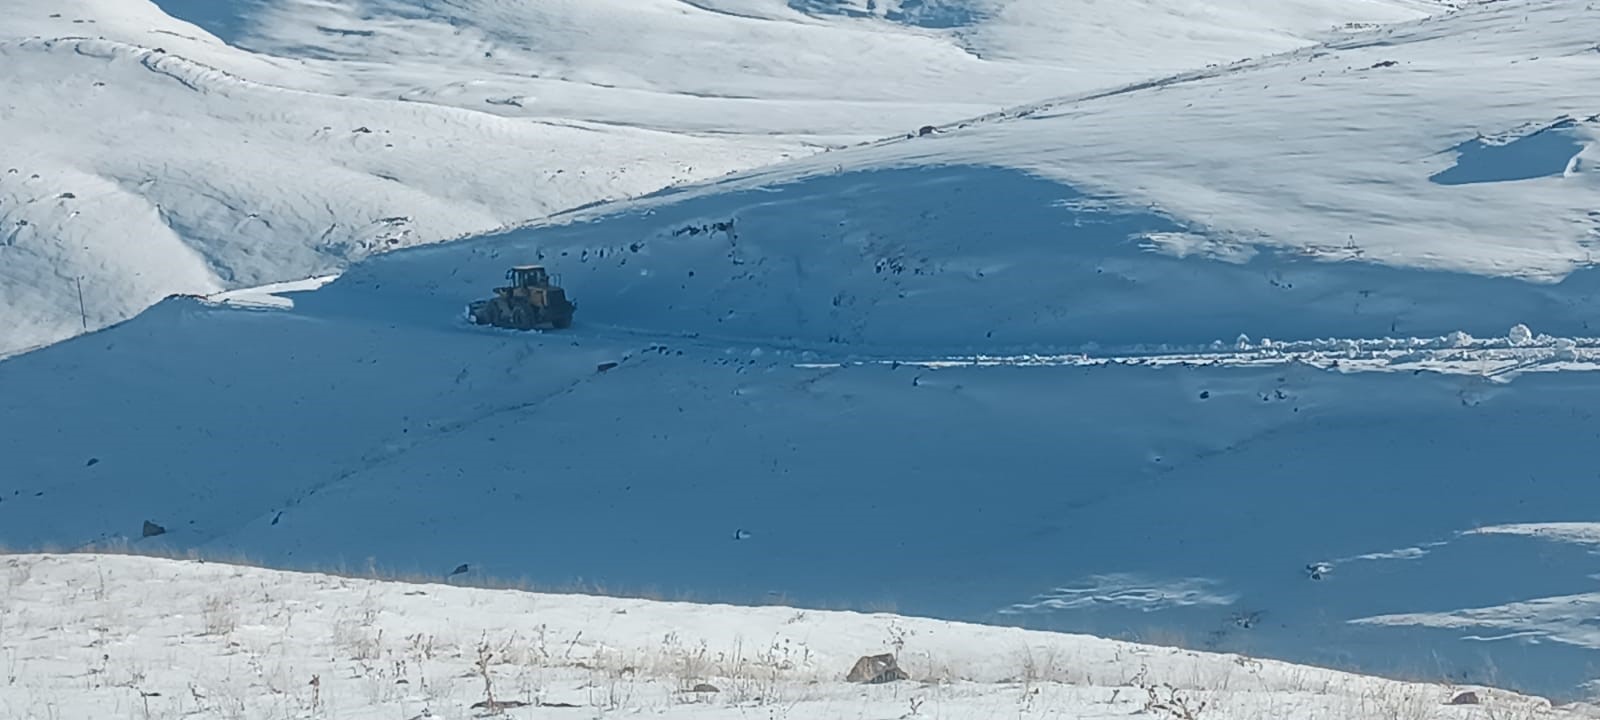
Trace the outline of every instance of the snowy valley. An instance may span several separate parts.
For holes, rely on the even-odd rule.
[[[10,562],[0,649],[13,677],[0,702],[22,717],[92,717],[62,694],[82,685],[129,717],[227,716],[217,697],[240,698],[240,717],[466,717],[487,671],[526,716],[644,711],[688,717],[1532,718],[1572,714],[1488,686],[1578,702],[1597,694],[1600,502],[1600,281],[1592,254],[1600,239],[1600,13],[1588,2],[1181,2],[707,0],[618,2],[118,3],[76,0],[59,10],[19,0],[30,15],[0,50],[15,67],[0,129],[32,141],[0,189],[0,298],[15,355],[0,363],[0,543],[20,552]],[[525,333],[470,325],[463,310],[520,263],[547,264],[579,305],[572,329]],[[466,585],[512,582],[591,595],[534,595],[95,554],[106,549]],[[175,644],[232,668],[177,697],[110,667],[169,667]],[[683,666],[698,640],[725,659],[778,637],[804,645],[806,663]],[[839,677],[859,655],[890,651],[918,659],[908,685],[850,686]],[[1150,704],[1160,682],[1210,702],[1208,713]],[[492,672],[472,667],[481,642],[522,644]],[[45,649],[54,627],[101,653]],[[416,634],[448,639],[436,658],[405,645]],[[1446,705],[1467,687],[1510,704]],[[524,624],[552,627],[537,653]],[[93,317],[76,313],[80,274]]]

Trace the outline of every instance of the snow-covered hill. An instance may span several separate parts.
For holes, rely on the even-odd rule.
[[[873,6],[906,24],[862,16],[848,3],[733,0],[693,3],[672,0],[536,3],[481,0],[459,3],[163,0],[13,0],[0,31],[1,137],[17,138],[0,174],[0,355],[122,320],[167,294],[232,289],[331,272],[376,251],[477,233],[586,204],[638,195],[671,185],[999,109],[1007,105],[1309,44],[1349,24],[1410,19],[1440,8],[1422,0],[1264,2],[1228,0],[1201,14],[1170,0],[1128,7],[1087,2],[919,3]]]
[[[1582,708],[1555,708],[1545,700],[1478,687],[1399,683],[1237,656],[1203,654],[1082,637],[973,626],[880,614],[866,615],[775,607],[749,608],[484,590],[280,573],[218,564],[108,556],[0,556],[0,707],[15,720],[74,720],[110,717],[330,718],[565,718],[640,714],[670,718],[1077,718],[1147,717],[1168,720],[1296,720],[1319,718],[1580,719]],[[881,684],[849,684],[845,676],[861,655],[893,654],[909,679]]]
[[[7,92],[6,137],[30,137],[30,145],[0,168],[0,308],[4,308],[2,350],[53,341],[80,324],[77,281],[81,277],[90,328],[119,321],[172,292],[210,292],[328,272],[373,253],[487,229],[600,199],[626,197],[702,174],[728,171],[783,158],[782,143],[738,144],[655,132],[515,120],[435,106],[337,98],[258,85],[156,50],[98,40],[74,39],[0,44],[0,62],[28,68]]]
[[[799,160],[725,181],[664,192],[642,202],[597,208],[541,226],[363,265],[342,282],[380,287],[384,300],[417,315],[430,303],[465,304],[509,258],[536,258],[555,264],[585,303],[587,324],[649,332],[894,351],[1015,351],[1231,340],[1240,334],[1273,338],[1495,335],[1522,321],[1554,334],[1587,335],[1598,310],[1593,252],[1599,239],[1600,96],[1584,81],[1600,64],[1592,39],[1600,20],[1565,3],[1502,3],[1270,59],[1021,108],[917,137],[896,139]]]
[[[21,546],[110,542],[236,554],[279,567],[362,564],[437,575],[466,562],[475,573],[743,603],[895,608],[913,614],[1134,637],[1405,676],[1496,682],[1564,697],[1591,694],[1596,659],[1593,446],[1600,437],[1593,215],[1598,15],[1582,4],[1523,0],[1366,32],[1302,51],[1018,108],[913,137],[846,149],[500,233],[369,257],[335,280],[220,298],[172,298],[125,324],[0,363],[0,541]],[[579,302],[578,325],[566,333],[517,334],[466,326],[461,309],[496,283],[508,264],[548,262]],[[875,19],[805,15],[803,24],[878,23]],[[145,520],[168,532],[141,540]]]

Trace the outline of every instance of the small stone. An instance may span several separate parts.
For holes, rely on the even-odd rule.
[[[1473,691],[1465,691],[1457,694],[1450,699],[1447,704],[1452,705],[1476,705],[1480,704],[1480,699],[1477,693]]]
[[[865,656],[859,659],[847,675],[846,680],[853,683],[880,684],[911,679],[905,671],[898,667],[897,660],[893,654],[881,654],[872,656]]]
[[[142,533],[142,537],[146,538],[161,535],[167,532],[165,527],[147,520],[143,522]]]

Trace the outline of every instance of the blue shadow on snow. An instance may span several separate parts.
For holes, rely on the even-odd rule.
[[[933,29],[947,29],[970,26],[982,19],[982,15],[965,0],[903,0],[897,8],[887,9],[882,15],[885,19],[902,24]],[[875,17],[879,0],[869,0],[865,11],[854,8],[847,0],[788,0],[788,6],[794,10],[816,15],[840,15],[852,17]]]
[[[1584,144],[1573,137],[1571,130],[1577,123],[1568,119],[1503,144],[1492,144],[1481,138],[1475,138],[1452,148],[1459,154],[1455,165],[1430,177],[1430,181],[1443,185],[1460,185],[1515,181],[1562,175],[1573,158],[1584,150]]]
[[[260,0],[152,0],[157,7],[170,16],[198,26],[227,43],[234,44],[250,23],[248,16],[260,5]]]

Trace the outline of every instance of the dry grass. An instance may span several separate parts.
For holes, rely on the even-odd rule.
[[[845,669],[820,663],[807,645],[777,635],[718,649],[699,639],[668,633],[622,650],[589,640],[582,631],[558,635],[535,620],[505,630],[464,638],[444,628],[428,632],[394,631],[395,614],[374,590],[353,580],[386,578],[336,576],[317,580],[322,591],[346,590],[334,606],[318,610],[290,600],[280,587],[261,581],[219,584],[213,593],[192,599],[181,611],[199,619],[199,639],[183,653],[215,649],[244,684],[193,685],[180,695],[162,684],[160,696],[147,695],[158,672],[183,665],[179,657],[134,660],[113,650],[100,653],[79,674],[97,687],[116,687],[127,696],[127,717],[240,717],[243,699],[263,688],[276,717],[317,717],[336,706],[407,707],[411,718],[424,709],[486,701],[490,710],[509,702],[538,705],[555,689],[581,688],[581,702],[605,710],[651,710],[687,704],[761,709],[774,717],[822,697]],[[1399,684],[1305,669],[1302,675],[1276,674],[1268,681],[1262,662],[1243,657],[1222,658],[1223,662],[1169,663],[1165,677],[1137,670],[1143,650],[1135,648],[1111,662],[1090,663],[1058,645],[1023,643],[1012,650],[1010,679],[1020,714],[1045,712],[1065,688],[1101,688],[1116,714],[1141,712],[1163,720],[1238,720],[1245,699],[1258,703],[1268,694],[1344,699],[1349,720],[1535,720],[1550,716],[1549,705],[1505,695],[1475,709],[1445,708],[1453,689],[1445,685]],[[910,718],[936,714],[975,674],[958,660],[925,650],[903,620],[886,618],[880,644],[892,649],[914,680],[858,693],[892,694]],[[112,608],[129,602],[116,591],[118,578],[100,572],[63,601],[79,607],[72,624],[80,629],[110,626]],[[0,608],[0,682],[15,686],[32,668],[3,641],[37,622],[19,609]],[[32,560],[0,557],[0,600],[34,580]],[[285,654],[285,648],[304,642],[310,632],[323,638],[335,664]],[[1299,711],[1293,697],[1262,705],[1293,718]],[[808,613],[797,609],[784,626],[805,622]],[[196,562],[245,565],[194,558]]]

